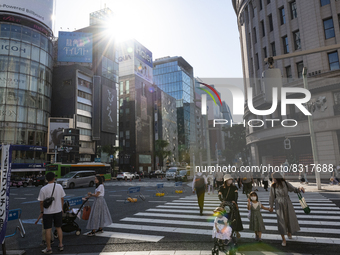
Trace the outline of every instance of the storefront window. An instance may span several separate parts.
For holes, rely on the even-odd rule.
[[[29,118],[28,119],[28,123],[35,124],[36,124],[36,109],[29,108],[28,110],[28,114]]]

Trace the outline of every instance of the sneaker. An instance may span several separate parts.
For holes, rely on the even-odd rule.
[[[42,250],[42,253],[47,254],[52,254],[52,249],[49,250],[46,248]]]
[[[92,231],[88,233],[87,236],[91,236],[89,237],[95,236],[95,232]]]
[[[284,247],[286,246],[286,241],[284,241],[280,244]]]

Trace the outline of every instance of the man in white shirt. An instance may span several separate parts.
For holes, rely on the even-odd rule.
[[[62,210],[64,201],[65,193],[61,185],[55,183],[55,174],[52,172],[50,172],[45,175],[48,184],[41,188],[38,198],[40,202],[40,213],[43,214],[43,222],[46,235],[46,243],[47,247],[41,251],[46,254],[51,254],[52,252],[51,246],[52,224],[53,222],[58,234],[59,244],[58,248],[62,252],[64,248],[62,241],[63,236],[61,227],[62,223]],[[51,195],[54,199],[51,204],[48,208],[44,208],[43,203],[44,200],[51,197]]]

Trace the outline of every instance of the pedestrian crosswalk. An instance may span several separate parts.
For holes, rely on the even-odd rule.
[[[102,233],[96,236],[129,239],[150,242],[158,242],[167,238],[172,238],[176,235],[180,235],[185,234],[186,237],[190,236],[192,241],[197,237],[211,240],[213,221],[212,211],[220,204],[216,194],[215,195],[205,196],[203,216],[199,216],[199,209],[196,195],[191,195],[173,200],[162,204],[151,204],[150,208],[127,217],[120,219],[120,221],[112,224]],[[305,194],[305,198],[311,209],[311,213],[307,216],[303,211],[297,197],[293,194],[290,196],[297,215],[301,230],[292,237],[294,238],[287,241],[292,242],[310,243],[327,244],[340,244],[340,208],[330,200],[317,193]],[[266,230],[262,235],[262,239],[270,241],[281,240],[277,227],[276,212],[271,213],[262,209],[262,214],[266,228]],[[254,239],[255,235],[252,231],[249,231],[249,223],[246,197],[241,193],[238,203],[244,229],[241,233],[241,239]],[[265,207],[269,207],[268,197],[268,193],[264,193],[258,192],[259,199]]]

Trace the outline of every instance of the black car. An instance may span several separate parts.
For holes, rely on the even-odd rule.
[[[33,185],[37,187],[40,185],[42,185],[42,186],[46,185],[46,181],[45,176],[39,176],[41,177],[37,177],[33,179]]]
[[[180,170],[177,174],[176,172],[175,181],[180,181],[187,182],[188,180],[187,170]]]

